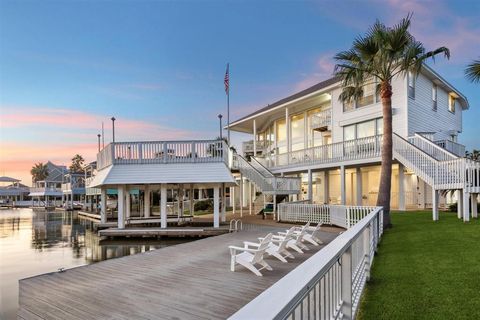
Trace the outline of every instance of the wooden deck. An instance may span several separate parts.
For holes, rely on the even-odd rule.
[[[215,228],[211,227],[207,228],[190,227],[179,227],[175,228],[145,227],[139,228],[133,227],[121,229],[115,228],[111,228],[98,231],[99,236],[116,237],[186,237],[206,237],[224,234],[229,232],[229,228],[228,227]]]
[[[18,315],[20,319],[226,319],[321,248],[310,246],[311,250],[304,254],[293,253],[296,258],[285,264],[273,258],[267,258],[274,271],[263,271],[264,277],[259,277],[242,267],[238,267],[237,272],[230,272],[230,257],[228,245],[241,245],[244,240],[253,240],[269,232],[284,230],[284,225],[269,226],[265,225],[257,225],[255,230],[226,234],[168,247],[145,253],[109,260],[86,266],[71,269],[61,273],[52,273],[21,280],[19,293],[20,297]],[[340,229],[326,228],[322,234],[325,244],[334,239]]]

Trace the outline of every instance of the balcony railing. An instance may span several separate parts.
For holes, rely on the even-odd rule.
[[[318,129],[330,126],[332,122],[332,109],[330,108],[316,114],[312,116],[312,121],[311,126],[313,130]]]
[[[32,187],[29,189],[31,193],[36,192],[61,192],[62,190],[61,188],[53,187]]]
[[[437,140],[439,141],[434,141],[434,143],[443,148],[456,155],[460,157],[465,157],[466,152],[466,148],[464,145],[454,142],[450,140]]]
[[[197,140],[195,141],[158,141],[136,142],[117,142],[109,144],[97,154],[97,165],[99,170],[114,164],[152,164],[185,163],[228,162],[228,148],[224,141],[218,140]]]
[[[268,167],[282,167],[324,163],[331,163],[370,158],[380,157],[381,151],[382,135],[378,135],[369,137],[351,140],[304,149],[276,155],[268,155],[261,163]]]
[[[256,150],[257,152],[261,151],[264,152],[268,147],[272,145],[272,141],[262,140],[260,141],[256,141]],[[243,153],[253,153],[254,151],[254,145],[253,140],[248,141],[244,142],[242,144]]]

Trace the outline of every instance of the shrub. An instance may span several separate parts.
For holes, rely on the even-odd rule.
[[[458,205],[457,203],[453,203],[449,205],[449,211],[452,212],[457,212]]]
[[[213,208],[213,201],[211,200],[202,200],[195,203],[194,208],[195,211],[201,211],[212,210]]]

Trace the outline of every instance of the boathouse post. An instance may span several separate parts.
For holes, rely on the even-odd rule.
[[[118,228],[120,229],[124,229],[125,227],[125,185],[119,185],[117,191],[118,189],[118,198],[117,202],[118,214]]]
[[[165,184],[163,184],[161,185],[160,204],[161,224],[161,228],[167,228],[167,188]]]
[[[218,228],[219,226],[219,194],[220,188],[217,184],[213,189],[214,189],[214,228]]]
[[[150,185],[146,184],[148,185],[145,185],[144,194],[144,218],[149,218],[150,216],[150,204],[151,200],[150,193]]]
[[[106,196],[107,190],[106,188],[102,186],[101,189],[101,195],[100,197],[101,203],[100,207],[101,211],[101,223],[103,224],[107,222],[107,198]]]

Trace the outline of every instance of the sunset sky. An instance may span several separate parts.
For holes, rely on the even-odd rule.
[[[51,162],[68,165],[73,155],[79,153],[89,161],[94,161],[97,148],[97,136],[104,120],[107,142],[111,141],[111,115],[116,117],[116,136],[118,140],[209,139],[218,136],[218,113],[226,113],[223,78],[227,61],[231,63],[231,108],[232,120],[331,76],[334,64],[332,57],[336,52],[349,48],[355,36],[363,33],[377,18],[388,24],[395,23],[409,12],[414,12],[412,33],[430,49],[445,45],[451,49],[451,60],[438,58],[433,66],[443,76],[468,97],[471,109],[464,113],[464,131],[459,140],[470,148],[480,149],[480,85],[469,84],[462,75],[466,64],[480,57],[480,1],[437,1],[380,0],[367,2],[325,1],[319,2],[193,1],[170,2],[146,1],[0,1],[0,174],[21,178],[25,184],[30,184],[29,171],[34,162]],[[245,137],[233,134],[233,142],[237,144]]]

